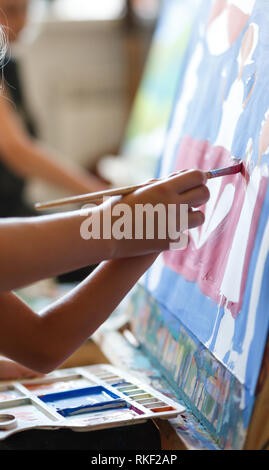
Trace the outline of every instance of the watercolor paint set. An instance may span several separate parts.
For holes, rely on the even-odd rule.
[[[110,365],[94,365],[92,366],[71,368],[56,371],[43,378],[38,378],[13,382],[3,382],[0,386],[0,441],[13,434],[32,429],[56,429],[67,428],[76,431],[89,431],[144,422],[149,419],[159,418],[170,419],[183,412],[185,408],[132,376]]]

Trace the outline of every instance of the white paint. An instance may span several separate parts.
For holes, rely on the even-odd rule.
[[[229,301],[238,302],[240,298],[240,292],[243,274],[244,265],[248,241],[251,230],[251,224],[259,190],[261,178],[261,171],[256,167],[251,176],[246,192],[245,198],[236,229],[231,248],[220,290],[221,294],[225,296]]]
[[[205,221],[201,229],[196,228],[191,231],[190,234],[195,245],[197,249],[201,247],[208,239],[213,232],[219,225],[227,215],[230,211],[233,203],[235,191],[234,185],[230,184],[226,185],[222,194],[219,199],[218,203],[216,204],[218,198],[221,185],[221,178],[216,179],[208,182],[208,186],[210,191],[210,198],[206,206],[205,213]]]
[[[245,387],[242,387],[241,390],[240,408],[242,410],[244,410],[246,406],[246,396]]]
[[[188,107],[193,98],[199,84],[198,69],[203,57],[203,49],[201,43],[198,43],[191,60],[185,77],[181,98],[176,107],[173,121],[174,123],[173,127],[169,131],[166,145],[166,149],[161,168],[161,176],[166,176],[171,171],[171,164],[177,144],[181,136],[181,130],[187,115]]]
[[[261,168],[255,168],[252,173],[242,210],[240,216],[232,246],[224,276],[220,291],[221,299],[212,333],[210,339],[205,343],[206,347],[210,347],[215,334],[219,319],[220,311],[220,307],[224,295],[228,299],[224,308],[224,314],[220,322],[216,337],[215,346],[213,352],[216,357],[223,362],[226,354],[230,352],[228,367],[242,383],[245,383],[247,365],[251,343],[254,335],[256,320],[256,315],[264,272],[264,267],[269,251],[269,220],[264,232],[255,270],[248,312],[246,316],[246,331],[242,346],[242,354],[235,351],[233,341],[236,324],[227,306],[229,301],[239,301],[243,270],[248,239],[251,232],[251,223],[262,176],[268,177],[269,173],[269,169],[266,165]],[[244,397],[242,397],[242,407],[244,404]],[[265,311],[265,316],[269,313]]]
[[[246,169],[247,167],[250,171],[252,165],[253,149],[253,142],[252,138],[249,138],[246,149],[245,161]]]
[[[242,81],[237,78],[231,87],[229,95],[223,105],[222,119],[221,122],[218,135],[215,142],[215,146],[222,146],[227,150],[231,151],[234,134],[238,120],[241,114],[243,109],[244,89],[244,85]]]
[[[241,48],[237,60],[239,68],[239,75],[232,85],[228,96],[223,105],[222,118],[217,138],[216,137],[215,145],[223,146],[227,150],[231,151],[235,129],[241,114],[244,108],[244,84],[241,78],[241,74],[245,66],[251,63],[253,55],[258,43],[258,34],[259,32],[258,25],[252,23],[249,27],[253,29],[254,36],[250,51],[246,57],[242,57],[242,46]]]
[[[247,34],[251,28],[253,32],[253,41],[251,47],[251,48],[248,54],[244,59],[244,63],[242,63],[242,60],[241,53],[239,54],[238,59],[240,66],[244,66],[252,63],[254,61],[252,60],[253,54],[257,46],[259,38],[259,26],[255,23],[251,23],[246,33]]]
[[[234,371],[235,375],[245,384],[246,376],[247,362],[248,360],[250,347],[253,339],[255,328],[257,310],[261,289],[265,263],[269,252],[269,222],[268,220],[264,233],[256,265],[252,288],[252,289],[247,318],[246,332],[242,346],[242,354],[238,355],[235,351],[231,353],[231,360],[235,363]],[[268,310],[263,313],[268,317]]]
[[[199,242],[199,246],[202,246],[213,232],[220,224],[230,211],[234,200],[235,188],[233,184],[226,185],[222,194],[215,208],[213,216],[206,227],[202,228],[201,237]]]
[[[234,333],[235,325],[235,321],[227,307],[225,305],[224,310],[224,314],[220,324],[214,350],[214,354],[223,361],[225,356],[229,350],[230,352],[232,348],[232,341]]]
[[[154,291],[158,286],[161,279],[163,267],[164,267],[164,262],[163,257],[161,254],[156,260],[151,268],[148,273],[148,281],[147,286],[150,291]]]
[[[263,121],[262,122],[260,134],[260,143],[259,154],[259,158],[261,158],[261,157],[269,152],[269,146],[264,150],[263,151],[262,138],[263,129],[266,124],[267,121],[269,117],[269,108],[265,114],[265,117]]]
[[[207,185],[210,192],[210,198],[206,205],[205,212],[205,221],[202,227],[198,228],[198,227],[191,230],[190,235],[194,243],[197,249],[200,245],[199,241],[201,236],[202,236],[201,232],[205,230],[209,224],[210,218],[212,215],[217,199],[221,185],[221,180],[220,178],[216,178],[208,181]]]
[[[217,17],[214,20],[209,26],[207,30],[206,36],[209,52],[213,55],[219,55],[225,52],[230,47],[228,35],[228,9],[224,9],[222,13]]]
[[[251,14],[256,0],[228,0],[227,6],[211,23],[208,27],[206,35],[207,42],[209,50],[212,55],[219,55],[223,53],[229,49],[231,45],[229,41],[229,21],[231,21],[229,14],[230,14],[229,9],[230,6],[235,6],[241,10],[243,14],[249,15]]]

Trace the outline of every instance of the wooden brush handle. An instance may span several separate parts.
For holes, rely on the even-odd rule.
[[[125,195],[135,191],[136,190],[144,187],[152,183],[144,183],[137,185],[127,186],[113,189],[109,190],[101,191],[79,195],[77,196],[69,197],[47,202],[34,204],[37,211],[69,204],[87,203],[97,201],[105,197],[109,197],[119,195]]]

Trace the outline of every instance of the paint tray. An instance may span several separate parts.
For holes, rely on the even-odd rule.
[[[128,374],[112,366],[104,364],[91,366],[57,370],[45,377],[13,382],[2,382],[0,388],[0,441],[16,433],[36,429],[54,430],[59,429],[68,429],[78,432],[86,432],[115,427],[127,426],[145,422],[150,419],[160,418],[165,419],[174,418],[185,410],[183,406],[160,393],[151,387]]]

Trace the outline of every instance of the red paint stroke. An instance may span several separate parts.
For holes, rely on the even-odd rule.
[[[250,174],[248,169],[245,163],[246,162],[243,162],[241,172],[241,174],[245,181],[246,185],[248,185],[250,178]]]

